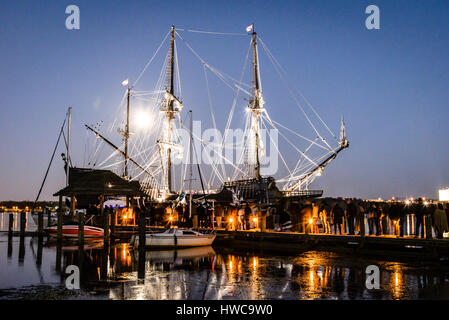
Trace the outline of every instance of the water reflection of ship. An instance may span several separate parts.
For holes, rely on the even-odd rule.
[[[104,243],[103,240],[98,240],[94,241],[86,241],[84,244],[83,249],[84,251],[103,248]],[[63,252],[68,251],[77,251],[81,248],[80,247],[77,242],[68,242],[68,241],[61,245],[61,249]],[[52,248],[57,248],[58,244],[56,240],[51,239],[45,243],[45,247]]]

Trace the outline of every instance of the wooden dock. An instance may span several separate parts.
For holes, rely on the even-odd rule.
[[[297,253],[310,250],[350,252],[357,254],[369,254],[386,256],[409,257],[413,257],[427,259],[438,259],[442,260],[449,259],[449,239],[425,239],[409,237],[379,236],[342,235],[322,234],[310,234],[283,232],[229,231],[219,230],[214,245],[236,248],[249,248],[267,251],[285,253]]]

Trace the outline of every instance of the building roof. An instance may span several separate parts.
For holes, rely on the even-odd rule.
[[[55,193],[54,196],[98,195],[115,196],[135,196],[144,195],[144,194],[138,181],[128,181],[120,177],[114,173],[108,170],[103,170],[84,168],[69,168],[69,185]]]

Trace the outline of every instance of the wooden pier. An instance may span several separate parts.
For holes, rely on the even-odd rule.
[[[359,254],[371,254],[387,256],[404,256],[431,259],[449,259],[449,239],[426,239],[410,237],[382,236],[336,235],[330,234],[311,234],[284,232],[265,232],[243,231],[229,231],[219,230],[214,245],[236,248],[249,248],[267,251],[287,253],[297,253],[310,250],[353,252]]]

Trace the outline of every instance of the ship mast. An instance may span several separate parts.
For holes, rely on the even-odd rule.
[[[124,178],[127,179],[129,178],[128,173],[128,162],[129,158],[128,149],[128,142],[130,134],[129,127],[130,104],[130,87],[128,87],[127,90],[127,110],[126,123],[125,130],[123,133],[124,138],[125,142],[125,155],[124,174]]]
[[[252,72],[252,96],[249,103],[248,110],[252,113],[251,126],[251,130],[254,136],[255,157],[255,161],[254,176],[257,180],[261,178],[260,169],[260,126],[259,116],[264,110],[263,106],[264,102],[262,96],[262,92],[260,80],[260,75],[258,59],[257,37],[257,33],[253,29],[252,36],[252,47],[253,45],[252,64],[253,69]]]
[[[172,142],[172,131],[173,121],[175,118],[175,114],[179,113],[182,107],[182,103],[174,94],[174,75],[175,53],[175,27],[172,25],[170,35],[171,35],[169,48],[166,81],[167,81],[165,93],[165,99],[160,110],[165,114],[166,120],[166,127],[165,134],[162,141],[158,141],[158,144],[163,146],[163,148],[167,153],[166,178],[165,176],[166,183],[166,187],[169,193],[173,193],[172,176],[172,149],[179,147]]]

